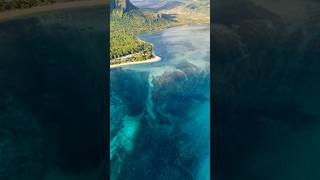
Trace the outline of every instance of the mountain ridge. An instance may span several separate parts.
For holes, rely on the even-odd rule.
[[[130,0],[111,0],[110,7],[111,12],[116,9],[118,10],[122,13],[129,12],[129,11],[138,9],[137,7],[132,4]]]

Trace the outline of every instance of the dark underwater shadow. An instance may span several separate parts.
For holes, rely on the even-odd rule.
[[[100,179],[105,178],[105,164],[107,144],[106,140],[107,96],[107,81],[108,74],[106,70],[107,61],[106,30],[105,12],[107,8],[103,7],[50,13],[24,19],[7,22],[0,24],[0,85],[0,144],[1,148],[0,157],[0,179],[14,180],[19,179]],[[46,178],[52,172],[57,175]],[[76,23],[70,24],[67,20],[71,20]],[[89,22],[88,19],[96,19]]]
[[[213,85],[212,119],[213,145],[213,179],[223,180],[303,179],[319,179],[320,173],[316,170],[318,166],[317,161],[320,157],[318,153],[319,147],[316,139],[320,136],[319,132],[320,126],[320,116],[318,112],[319,102],[319,93],[320,62],[316,59],[320,56],[315,41],[319,39],[318,22],[311,24],[307,14],[304,18],[306,23],[291,21],[268,6],[263,6],[248,0],[215,3],[213,10],[216,21],[212,26],[213,39],[212,43],[213,65],[212,73]],[[283,8],[284,13],[287,8]]]

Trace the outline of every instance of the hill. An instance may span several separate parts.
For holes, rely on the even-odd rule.
[[[111,0],[110,7],[111,11],[115,10],[116,9],[122,12],[123,13],[128,12],[132,10],[136,9],[138,8],[134,6],[130,1],[131,0]]]
[[[110,40],[110,65],[120,64],[128,62],[141,61],[153,58],[152,50],[152,45],[146,42],[139,40],[136,36],[137,33],[156,30],[170,27],[184,24],[201,23],[209,23],[209,15],[204,12],[207,6],[209,10],[209,0],[199,0],[186,3],[176,1],[168,2],[162,1],[157,4],[157,8],[152,11],[143,11],[128,0],[112,0],[111,3]]]
[[[176,20],[181,24],[204,23],[209,23],[210,21],[210,1],[208,0],[194,0],[190,1],[184,1],[183,3],[179,3],[179,5],[174,6],[170,6],[173,8],[162,8],[162,9],[158,11],[158,13],[165,14],[174,15]]]
[[[152,50],[152,45],[146,42],[139,40],[136,36],[137,33],[145,31],[149,31],[170,26],[172,22],[167,19],[163,18],[159,14],[155,13],[145,13],[141,12],[139,8],[135,7],[129,0],[120,0],[122,1],[113,0],[111,3],[110,35],[110,64],[112,65],[124,63],[126,62],[141,61],[152,58],[153,57]]]

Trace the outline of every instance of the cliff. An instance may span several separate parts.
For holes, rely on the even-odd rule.
[[[134,9],[138,9],[129,1],[131,0],[111,0],[111,2],[110,7],[112,12],[115,9],[117,9],[121,11],[122,13],[127,12]]]

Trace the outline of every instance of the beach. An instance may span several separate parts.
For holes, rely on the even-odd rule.
[[[118,64],[112,65],[110,65],[110,69],[115,68],[126,66],[131,65],[144,64],[157,62],[161,60],[162,59],[158,56],[154,56],[153,58],[141,61],[130,62]]]
[[[58,3],[47,5],[23,9],[12,10],[3,12],[0,13],[0,22],[6,21],[9,20],[16,18],[28,16],[37,13],[47,12],[50,11],[66,9],[80,8],[85,7],[90,7],[104,5],[108,5],[109,0],[85,0],[81,1],[77,1],[69,2]]]

